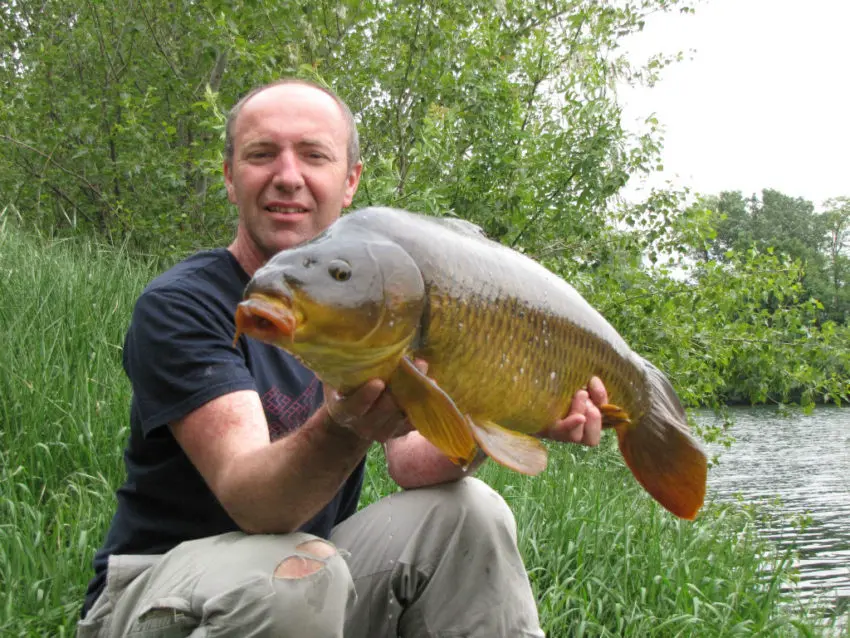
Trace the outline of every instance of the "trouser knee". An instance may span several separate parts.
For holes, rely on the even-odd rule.
[[[283,557],[274,570],[272,581],[274,595],[269,603],[272,608],[268,610],[280,630],[273,635],[309,636],[319,638],[342,638],[347,608],[353,604],[355,597],[353,582],[347,564],[334,546],[320,539],[312,539],[298,544],[293,554]]]
[[[448,522],[458,527],[456,532],[475,539],[482,543],[508,541],[515,544],[517,532],[516,522],[512,512],[502,496],[481,480],[473,477],[468,477],[448,486],[452,497],[440,500],[440,515]]]

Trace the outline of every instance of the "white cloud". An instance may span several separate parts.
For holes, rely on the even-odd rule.
[[[831,196],[850,195],[850,39],[845,34],[850,25],[850,1],[841,0],[711,0],[698,6],[696,15],[660,14],[649,19],[644,31],[624,43],[630,59],[641,60],[655,53],[695,49],[693,56],[664,70],[661,82],[652,88],[619,88],[627,123],[641,121],[653,111],[665,128],[664,173],[648,182],[656,185],[667,179],[706,194],[735,189],[750,194],[770,187],[792,196],[805,197],[818,205]]]

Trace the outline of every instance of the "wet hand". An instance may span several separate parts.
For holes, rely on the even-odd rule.
[[[363,439],[384,443],[388,440],[408,434],[412,429],[404,414],[381,379],[372,379],[344,397],[332,388],[325,387],[325,399],[329,415],[333,423],[353,433]],[[427,363],[417,359],[414,364],[422,373],[427,373]]]
[[[590,446],[595,446],[599,444],[601,438],[602,424],[602,417],[598,406],[605,405],[608,401],[607,392],[601,380],[597,377],[593,377],[590,381],[587,388],[579,390],[574,396],[570,409],[566,417],[557,421],[551,426],[538,434],[538,436],[561,442],[570,442]]]

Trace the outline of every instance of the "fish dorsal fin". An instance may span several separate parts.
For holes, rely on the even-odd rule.
[[[489,421],[476,422],[469,418],[470,426],[474,437],[483,451],[497,462],[511,469],[521,473],[533,476],[538,474],[546,468],[548,456],[548,452],[540,440],[532,436],[507,429],[500,425]]]
[[[434,381],[418,370],[408,358],[403,358],[390,380],[388,386],[399,405],[405,412],[410,424],[452,461],[461,466],[466,466],[474,459],[476,452],[476,445],[471,433],[468,422],[449,396]]]
[[[482,227],[465,219],[453,217],[436,218],[445,226],[455,231],[465,235],[479,239],[488,239],[486,234]]]

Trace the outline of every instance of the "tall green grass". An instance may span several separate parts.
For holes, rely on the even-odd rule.
[[[27,236],[8,225],[0,225],[0,518],[0,636],[72,636],[93,556],[109,523],[114,507],[113,491],[123,479],[122,452],[127,432],[129,388],[120,366],[121,344],[135,297],[155,273],[153,265],[86,241],[48,242]],[[548,471],[531,480],[489,464],[479,474],[505,496],[516,514],[521,545],[538,599],[545,629],[551,638],[574,636],[811,636],[827,634],[814,615],[782,595],[780,585],[792,576],[788,557],[774,555],[771,547],[757,540],[751,514],[737,507],[710,505],[695,523],[679,522],[661,510],[636,486],[609,439],[598,450],[554,446]],[[377,457],[368,476],[363,499],[365,504],[394,489]]]
[[[551,444],[548,470],[536,478],[522,477],[491,462],[477,474],[506,497],[517,519],[519,542],[537,596],[543,628],[549,638],[588,637],[731,637],[850,636],[846,618],[827,618],[782,591],[782,586],[795,578],[792,555],[778,553],[776,548],[758,537],[756,524],[760,511],[734,504],[708,503],[695,522],[682,521],[668,514],[639,487],[623,464],[614,437],[605,437],[597,450]],[[367,480],[363,501],[368,502],[395,488],[376,458]]]
[[[121,344],[133,301],[153,272],[123,255],[87,242],[46,242],[26,237],[7,223],[0,230],[0,423],[0,635],[72,636],[83,590],[89,576],[92,554],[109,522],[114,505],[113,491],[122,478],[122,451],[127,431],[129,388],[121,369]]]

